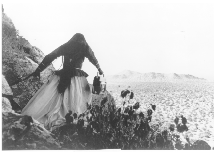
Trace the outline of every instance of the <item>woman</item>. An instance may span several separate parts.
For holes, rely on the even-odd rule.
[[[98,69],[100,75],[104,74],[103,73],[95,56],[93,52],[87,43],[83,35],[78,33],[77,33],[66,43],[62,45],[55,50],[49,54],[45,56],[44,60],[43,60],[35,71],[33,75],[36,76],[40,76],[40,72],[41,72],[55,59],[60,56],[64,57],[63,69],[59,71],[56,71],[54,75],[50,78],[48,82],[43,85],[32,98],[24,108],[22,111],[22,115],[27,115],[31,116],[38,121],[43,124],[47,129],[51,129],[52,127],[60,124],[66,120],[64,118],[70,109],[74,113],[80,114],[86,111],[88,105],[91,101],[91,90],[88,83],[86,78],[88,74],[81,70],[85,57]]]

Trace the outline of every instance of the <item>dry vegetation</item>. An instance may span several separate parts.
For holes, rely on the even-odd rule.
[[[139,110],[145,112],[151,103],[157,106],[156,110],[152,116],[152,122],[150,122],[150,126],[154,126],[157,124],[159,129],[163,129],[168,128],[170,124],[174,124],[174,120],[176,116],[182,115],[187,118],[187,125],[189,130],[181,134],[184,138],[188,136],[192,141],[198,140],[203,140],[213,146],[214,134],[213,136],[214,114],[214,102],[213,104],[214,96],[214,88],[213,83],[204,82],[170,83],[157,83],[152,82],[150,83],[132,83],[127,85],[123,84],[113,85],[108,85],[108,90],[110,90],[116,101],[117,107],[121,107],[122,99],[120,96],[120,91],[130,86],[135,94],[134,100],[130,100],[131,104],[132,104],[138,101],[142,104]]]

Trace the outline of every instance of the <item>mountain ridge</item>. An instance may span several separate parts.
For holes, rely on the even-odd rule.
[[[185,74],[169,73],[160,73],[154,72],[142,73],[130,70],[125,70],[123,71],[113,75],[108,75],[107,77],[107,81],[110,82],[161,82],[186,81],[206,81],[206,79],[197,77],[189,74]]]

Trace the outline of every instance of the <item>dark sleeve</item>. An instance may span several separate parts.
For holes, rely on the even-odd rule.
[[[68,47],[67,43],[66,43],[62,45],[50,53],[44,57],[43,61],[41,62],[36,70],[36,71],[41,72],[54,60],[58,57],[64,55],[64,51],[65,53],[66,51],[68,48]]]
[[[90,62],[95,66],[96,66],[97,69],[100,68],[98,61],[95,56],[94,53],[90,47],[89,45],[86,50],[85,57],[87,57]]]

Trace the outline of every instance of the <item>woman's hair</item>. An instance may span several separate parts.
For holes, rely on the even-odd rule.
[[[77,33],[68,41],[72,41],[82,43],[87,44],[87,43],[83,34],[79,33]]]

